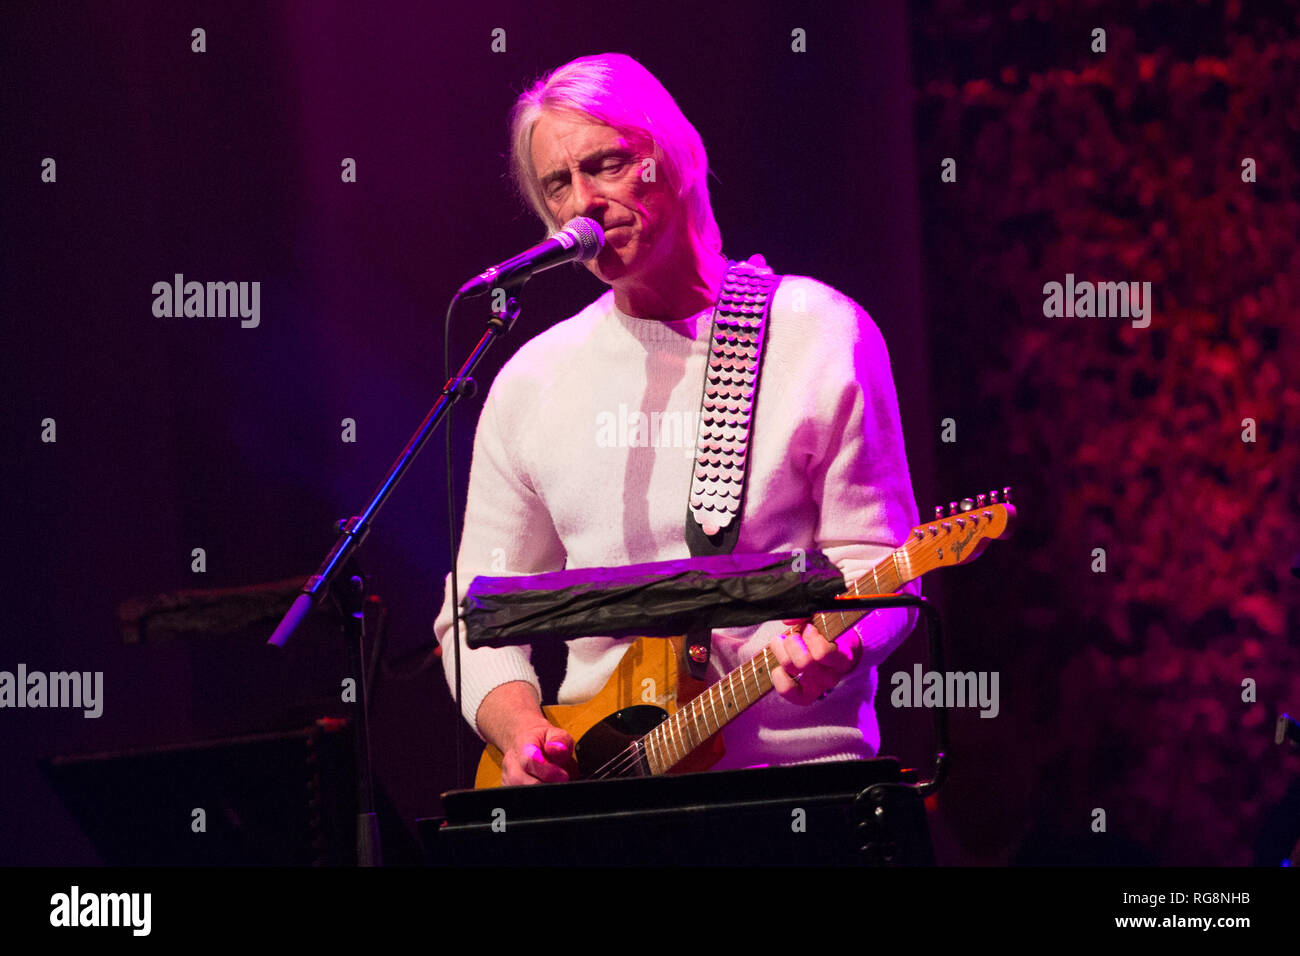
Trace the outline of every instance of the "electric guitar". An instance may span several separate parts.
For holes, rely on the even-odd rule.
[[[710,686],[691,677],[684,661],[684,637],[664,638],[641,637],[632,644],[601,691],[586,703],[543,707],[547,719],[574,737],[578,779],[653,775],[707,770],[724,754],[719,731],[772,689],[771,671],[780,665],[769,647]],[[854,582],[843,597],[895,593],[905,584],[936,568],[969,563],[993,540],[1009,536],[1015,516],[1008,487],[1003,489],[1001,502],[997,492],[950,504],[948,516],[938,507],[934,521],[912,528],[907,541]],[[870,611],[853,611],[816,613],[812,621],[825,639],[833,641]],[[475,788],[501,787],[502,752],[488,744],[477,769]]]

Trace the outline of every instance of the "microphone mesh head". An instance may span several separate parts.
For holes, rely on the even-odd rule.
[[[585,261],[595,257],[603,247],[605,240],[604,232],[600,225],[592,219],[585,217],[574,217],[562,229],[577,238],[581,251],[578,261]]]

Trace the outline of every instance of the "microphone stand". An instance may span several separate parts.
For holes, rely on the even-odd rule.
[[[382,866],[382,847],[374,802],[373,773],[370,759],[363,626],[366,585],[354,558],[370,531],[375,516],[456,401],[476,390],[471,374],[493,342],[510,331],[521,313],[515,295],[523,283],[519,281],[508,290],[501,311],[492,314],[480,339],[457,372],[443,387],[439,399],[421,422],[360,513],[338,522],[339,538],[317,571],[308,580],[267,643],[282,648],[309,612],[327,594],[331,594],[343,610],[343,631],[353,665],[357,669],[359,718],[356,730],[358,773],[357,865],[362,866]],[[461,297],[458,291],[447,308],[447,319]]]

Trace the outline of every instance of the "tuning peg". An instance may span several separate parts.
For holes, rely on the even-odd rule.
[[[943,509],[942,505],[935,505],[935,520],[939,519],[943,517]]]
[[[990,498],[990,504],[997,504],[998,502],[999,493],[996,489],[992,489],[989,494]]]
[[[976,507],[982,509],[984,508],[988,497],[984,494],[979,494],[976,498]]]
[[[1009,486],[1005,486],[1002,490],[1003,500],[1006,503],[1010,503],[1011,499],[1011,489]]]
[[[948,508],[948,513],[950,516],[956,513],[958,509],[958,505],[956,501],[950,501]]]
[[[974,502],[969,498],[964,498],[960,503],[960,510],[963,512],[968,512],[974,508]]]

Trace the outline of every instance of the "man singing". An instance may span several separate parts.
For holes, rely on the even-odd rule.
[[[521,194],[550,230],[582,215],[602,225],[607,244],[587,268],[611,288],[586,308],[527,342],[503,367],[489,391],[477,426],[458,567],[461,590],[478,574],[532,574],[569,568],[625,565],[690,557],[683,526],[694,468],[695,432],[686,429],[685,447],[666,447],[657,434],[599,427],[612,420],[695,421],[699,413],[713,309],[728,266],[707,191],[707,159],[701,138],[657,79],[627,55],[609,54],[572,60],[521,94],[511,116],[512,172]],[[751,428],[745,498],[735,554],[822,549],[851,581],[902,543],[917,519],[887,351],[876,325],[855,302],[810,277],[785,276],[774,293]],[[875,712],[876,668],[913,628],[914,611],[878,610],[830,643],[807,621],[791,635],[781,622],[715,631],[709,668],[714,679],[770,646],[780,664],[772,673],[774,690],[726,727],[724,768],[873,757],[880,746]],[[545,719],[528,648],[463,650],[463,715],[482,737],[502,749],[505,785],[564,781],[572,774],[573,739]],[[598,693],[632,640],[594,636],[570,641],[559,703],[583,702]],[[449,575],[447,595],[435,625],[449,684],[455,674]]]

